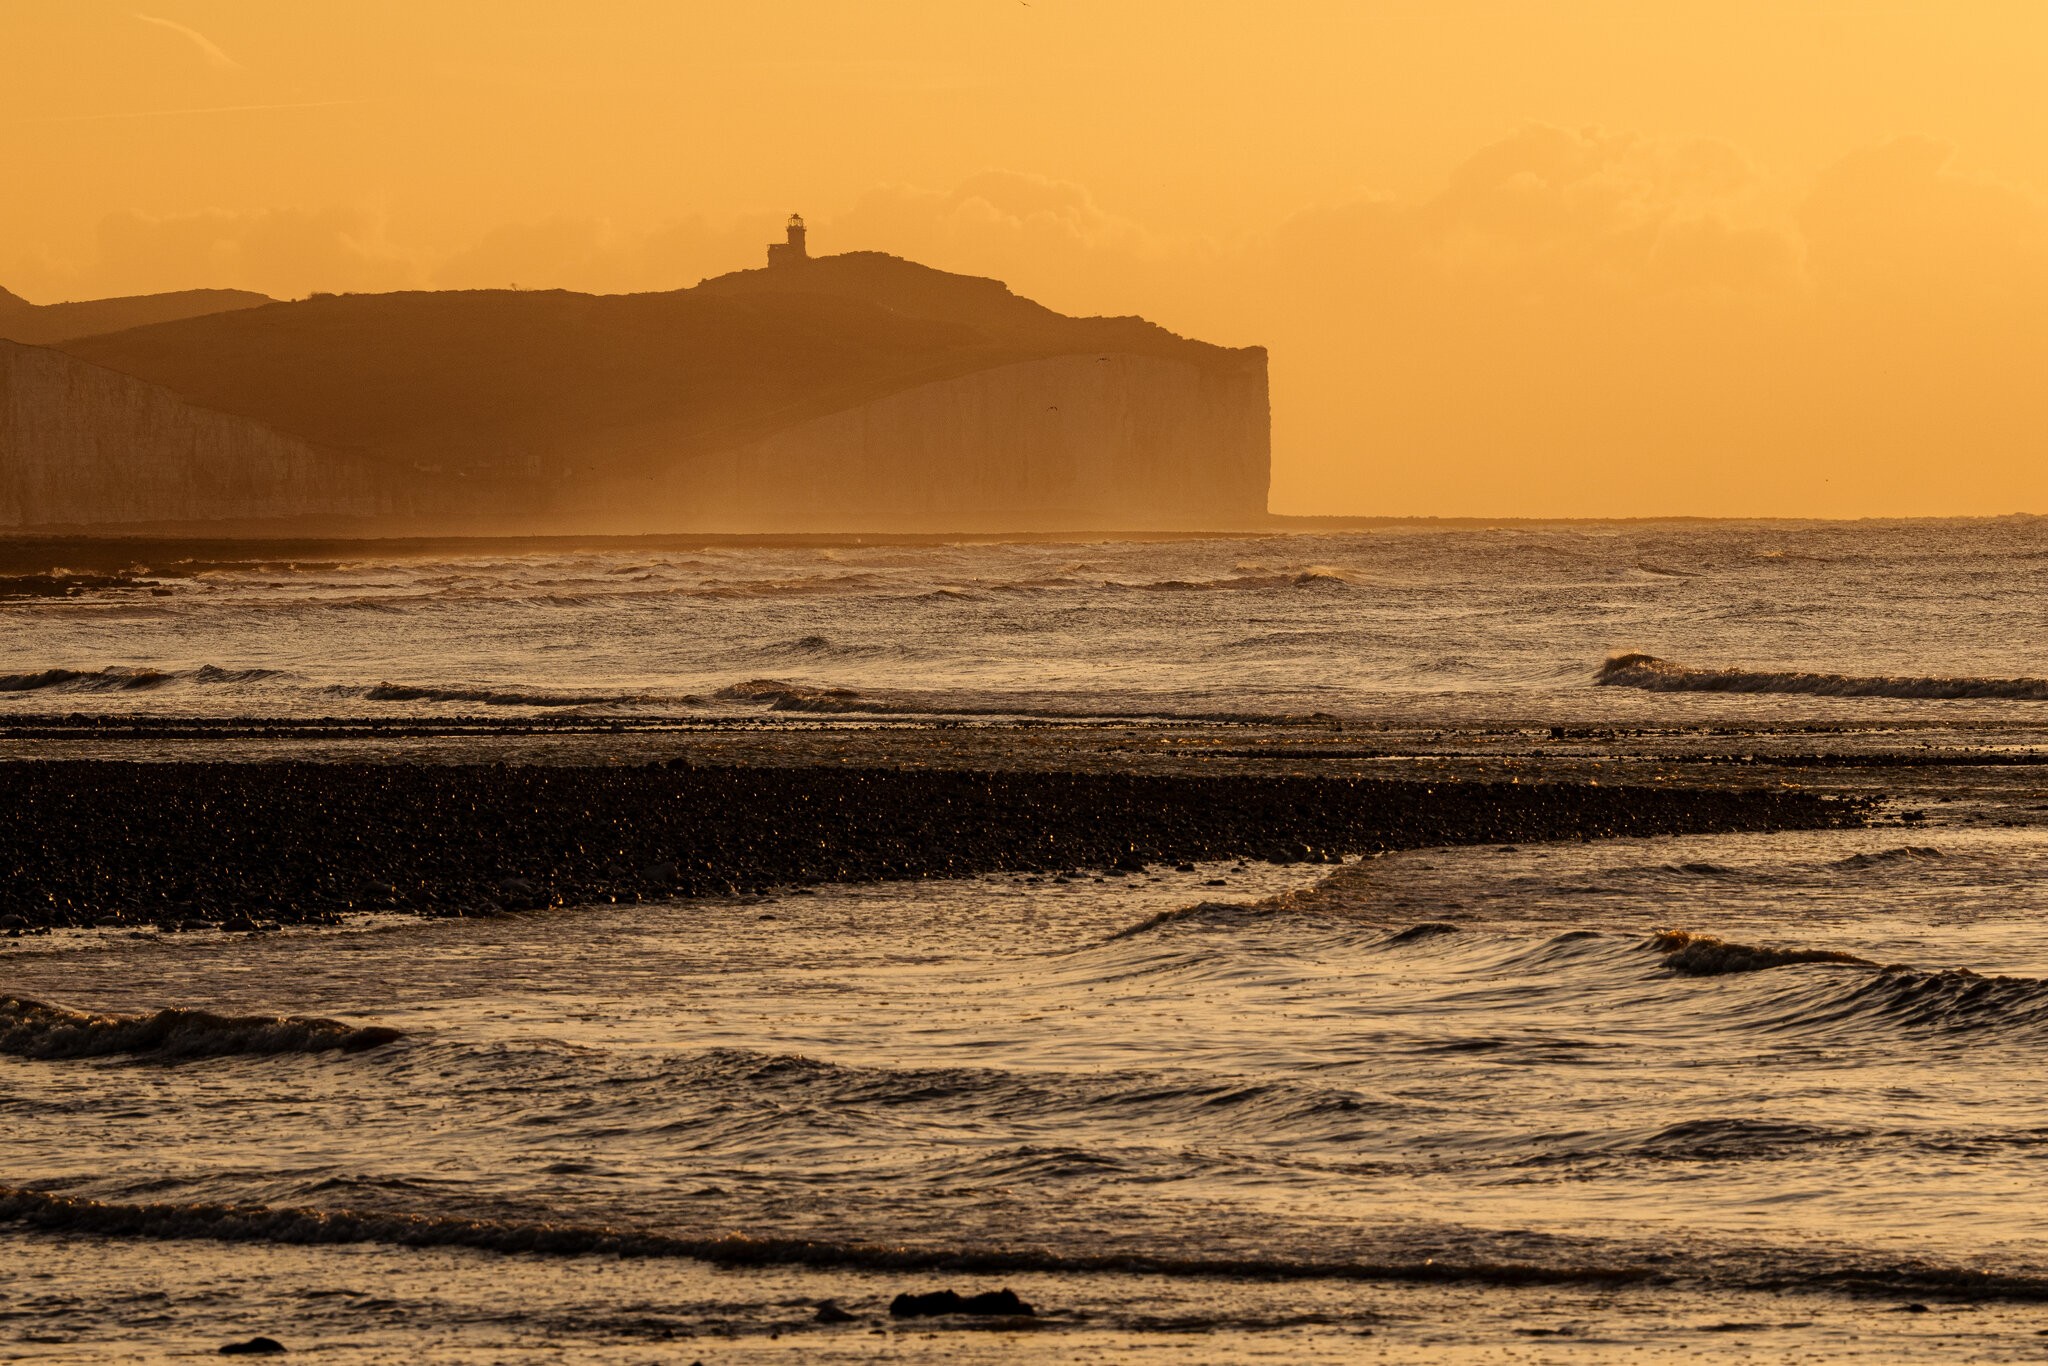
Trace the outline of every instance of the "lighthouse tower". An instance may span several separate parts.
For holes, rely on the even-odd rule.
[[[791,213],[786,226],[786,242],[768,244],[768,263],[769,267],[792,267],[801,265],[808,260],[805,223],[800,214]]]

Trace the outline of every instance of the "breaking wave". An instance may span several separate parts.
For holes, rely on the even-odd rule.
[[[94,591],[111,590],[156,589],[161,587],[155,581],[139,577],[132,571],[110,574],[79,573],[59,567],[43,573],[0,576],[0,600],[27,598],[67,598]]]
[[[330,1019],[301,1017],[225,1016],[202,1010],[172,1008],[131,1016],[94,1014],[11,996],[0,998],[0,1054],[40,1060],[62,1060],[126,1054],[181,1059],[235,1055],[363,1051],[398,1040],[402,1031],[386,1026],[357,1026]]]
[[[1424,922],[1404,929],[1390,935],[1385,942],[1390,946],[1403,946],[1430,941],[1443,937],[1462,933],[1462,927],[1448,922]]]
[[[1816,1254],[1708,1256],[1690,1267],[1623,1256],[1546,1261],[1422,1256],[1331,1258],[1128,1251],[1065,1253],[1043,1248],[907,1245],[738,1233],[698,1236],[585,1224],[215,1203],[119,1203],[0,1185],[0,1224],[101,1237],[156,1240],[187,1239],[282,1245],[382,1244],[416,1248],[461,1248],[512,1255],[687,1259],[724,1267],[800,1266],[971,1274],[1079,1273],[1517,1286],[1666,1284],[1689,1271],[1700,1279],[1755,1290],[1939,1295],[1975,1301],[2048,1302],[2048,1278],[1901,1258],[1870,1264]]]
[[[730,1268],[784,1265],[901,1270],[943,1269],[959,1272],[1123,1272],[1177,1275],[1440,1282],[1469,1281],[1501,1285],[1628,1284],[1650,1279],[1657,1273],[1637,1265],[1511,1263],[1422,1258],[1411,1260],[1316,1260],[1253,1256],[1151,1255],[1143,1253],[1065,1254],[1050,1250],[899,1245],[733,1233],[693,1236],[580,1224],[443,1217],[346,1210],[198,1203],[125,1204],[0,1185],[0,1223],[112,1237],[310,1245],[381,1243],[412,1247],[456,1247],[511,1254],[691,1259]]]
[[[985,701],[926,696],[877,696],[838,686],[795,683],[773,679],[754,679],[730,685],[713,694],[713,700],[763,705],[773,711],[825,714],[964,716],[1021,715],[1052,717],[1091,717],[1103,714],[1083,708],[1044,708],[1021,702]]]
[[[1342,570],[1319,566],[1301,570],[1258,573],[1242,573],[1222,578],[1202,580],[1163,580],[1126,585],[1146,591],[1179,592],[1239,591],[1284,588],[1351,587],[1351,578]]]
[[[1192,926],[1207,928],[1240,928],[1270,917],[1277,910],[1273,903],[1238,903],[1203,901],[1191,905],[1159,912],[1141,921],[1110,934],[1104,942],[1108,943],[1135,938],[1173,927]]]
[[[1928,846],[1902,846],[1880,851],[1856,854],[1834,861],[1830,866],[1841,869],[1854,870],[1920,862],[1943,858],[1941,850]]]
[[[0,675],[0,692],[30,692],[50,689],[87,692],[132,691],[157,688],[172,680],[173,674],[145,668],[137,669],[111,667],[98,670],[80,670],[57,668],[28,673]]]
[[[763,678],[731,684],[711,694],[711,701],[748,703],[783,712],[941,717],[1018,717],[1074,721],[1136,720],[1289,726],[1324,723],[1332,719],[1327,713],[1273,713],[1179,710],[1154,695],[1137,694],[1129,699],[1133,705],[1117,706],[1113,695],[1091,704],[1083,702],[1063,703],[1054,695],[1040,693],[1018,696],[900,692],[866,693],[840,686],[809,684]]]
[[[285,671],[259,668],[227,669],[205,664],[195,669],[183,671],[136,667],[111,666],[95,670],[56,668],[0,676],[0,694],[51,690],[71,692],[120,692],[149,690],[180,682],[211,685],[247,683],[288,676]]]
[[[198,683],[209,684],[232,684],[257,682],[275,678],[293,677],[288,671],[262,668],[226,669],[211,665],[203,665],[182,676]]]
[[[796,656],[806,658],[863,659],[903,659],[919,657],[930,652],[905,641],[855,641],[841,640],[815,633],[793,639],[763,644],[756,653],[764,657]]]
[[[779,597],[865,592],[888,586],[888,581],[875,573],[855,571],[826,574],[802,575],[787,578],[709,579],[691,587],[675,590],[680,596],[726,598]]]
[[[1779,1031],[1830,1028],[1880,1022],[1944,1034],[1993,1030],[2034,1031],[2048,1025],[2048,979],[1985,975],[1963,968],[1928,970],[1880,963],[1845,951],[1745,944],[1671,929],[1652,936],[1645,945],[1664,956],[1664,967],[1681,976],[1704,977],[1756,973],[1778,968],[1815,964],[1839,966],[1853,971],[1830,977],[1813,992],[1788,1002],[1782,997],[1769,1005],[1773,1013],[1761,1023]]]
[[[1022,1071],[995,1067],[866,1065],[740,1048],[717,1048],[670,1059],[637,1077],[634,1091],[614,1091],[606,1112],[590,1117],[597,1127],[610,1122],[616,1113],[643,1109],[642,1098],[688,1094],[704,1109],[691,1113],[664,1112],[657,1131],[687,1133],[696,1141],[727,1141],[733,1150],[758,1141],[761,1115],[828,1112],[853,1122],[878,1112],[901,1114],[905,1106],[975,1124],[997,1116],[1031,1116],[1034,1127],[1065,1120],[1088,1125],[1116,1116],[1154,1126],[1169,1126],[1185,1137],[1195,1130],[1226,1142],[1264,1141],[1280,1130],[1303,1139],[1328,1139],[1366,1111],[1389,1116],[1403,1111],[1405,1103],[1317,1080],[1143,1067],[1083,1073]],[[1013,1170],[1057,1150],[1064,1160],[1115,1162],[1121,1158],[1074,1146],[1029,1141],[960,1151],[953,1172]],[[409,1059],[414,1075],[447,1066],[446,1055]]]
[[[734,684],[719,690],[713,695],[715,700],[765,704],[770,710],[822,713],[890,713],[905,709],[883,701],[866,698],[851,689],[791,683],[770,679],[757,679]]]
[[[1665,965],[1674,972],[1692,976],[1709,976],[1753,972],[1777,967],[1809,963],[1849,964],[1870,967],[1878,966],[1869,959],[1841,951],[1760,946],[1727,941],[1711,935],[1694,935],[1681,930],[1666,930],[1653,935],[1648,945],[1666,956]]]
[[[1882,1136],[1874,1130],[1794,1120],[1717,1115],[1683,1120],[1652,1129],[1570,1134],[1552,1150],[1528,1158],[1525,1165],[1540,1166],[1583,1161],[1588,1158],[1624,1158],[1657,1161],[1716,1161],[1803,1156],[1818,1147],[1836,1147],[1869,1142]]]
[[[622,703],[649,700],[637,695],[579,694],[530,690],[402,684],[387,681],[369,686],[335,685],[324,690],[329,694],[382,702],[412,702],[417,701],[470,703],[495,706],[570,707]]]
[[[1945,1033],[2024,1030],[2032,1031],[2048,1024],[2048,981],[2032,978],[1981,975],[1968,969],[1921,970],[1890,967],[1868,974],[1833,1002],[1803,1012],[1786,1023],[1801,1025],[1865,1018],[1881,1019],[1899,1025]]]
[[[1699,669],[1639,653],[1611,656],[1594,676],[1594,685],[1629,687],[1658,692],[1774,693],[1839,697],[1868,697],[1906,699],[1955,699],[1988,698],[2020,700],[2048,700],[2048,679],[2020,678],[1854,676],[1790,671],[1754,671],[1738,669]]]

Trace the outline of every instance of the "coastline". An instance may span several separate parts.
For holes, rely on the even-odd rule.
[[[1542,529],[1755,526],[1790,528],[2031,522],[2038,513],[1855,517],[1644,515],[1639,516],[1319,515],[1269,513],[1262,520],[1203,528],[1077,526],[1007,530],[902,531],[569,533],[551,534],[465,530],[431,526],[378,530],[348,518],[224,527],[216,522],[0,528],[0,576],[123,574],[178,578],[225,567],[377,558],[397,561],[459,556],[585,553],[670,554],[710,550],[797,549],[1130,543],[1137,544],[1306,538],[1348,534],[1513,531]]]

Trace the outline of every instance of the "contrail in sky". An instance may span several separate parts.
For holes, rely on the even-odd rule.
[[[198,31],[172,20],[136,12],[131,16],[141,22],[162,27],[181,35],[195,45],[209,64],[219,69],[228,70],[241,69],[241,65],[229,56],[214,42]]]

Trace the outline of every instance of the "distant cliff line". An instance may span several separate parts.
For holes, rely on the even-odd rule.
[[[958,531],[1243,528],[1263,523],[1271,457],[1265,351],[1187,340],[1139,318],[1069,318],[1013,294],[998,282],[949,274],[877,253],[854,253],[724,276],[669,294],[595,296],[559,291],[479,291],[330,296],[246,305],[0,353],[0,527],[318,528],[356,534]]]
[[[205,289],[105,299],[35,305],[0,287],[0,339],[35,345],[59,345],[65,342],[143,326],[275,303],[266,295],[243,290]]]

